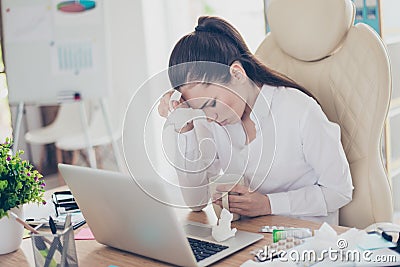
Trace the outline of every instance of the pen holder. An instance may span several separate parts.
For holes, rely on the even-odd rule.
[[[48,233],[32,234],[31,236],[33,251],[35,262],[35,267],[69,267],[78,266],[77,256],[76,251],[74,238],[74,234],[72,226],[60,233],[54,234]]]

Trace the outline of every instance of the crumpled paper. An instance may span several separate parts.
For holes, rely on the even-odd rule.
[[[344,249],[355,248],[357,245],[357,241],[362,233],[359,229],[352,228],[343,233],[339,235],[337,233],[328,223],[324,222],[319,229],[314,231],[314,236],[308,239],[306,243],[300,246],[299,248],[308,249],[312,249],[316,251],[320,251],[321,250],[329,247],[335,249]]]
[[[188,123],[196,119],[205,119],[206,117],[204,111],[200,109],[184,108],[180,108],[174,109],[173,106],[173,101],[180,101],[182,95],[179,91],[175,90],[174,91],[174,92],[171,96],[169,104],[170,112],[167,118],[166,126],[167,125],[173,125],[176,132],[177,131],[178,131],[182,128]]]
[[[237,229],[235,228],[231,229],[231,223],[233,218],[233,214],[228,211],[226,208],[222,209],[220,217],[218,221],[218,224],[213,226],[212,229],[212,236],[217,242],[221,242],[235,236]]]

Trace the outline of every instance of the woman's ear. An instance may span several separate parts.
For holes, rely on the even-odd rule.
[[[230,72],[233,81],[241,83],[247,80],[247,76],[245,71],[242,65],[239,61],[235,61],[231,64],[230,68]]]

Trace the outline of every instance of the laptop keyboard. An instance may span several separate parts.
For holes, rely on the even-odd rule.
[[[209,257],[215,254],[228,248],[228,246],[220,245],[218,244],[205,241],[191,238],[188,238],[189,243],[194,254],[197,262]]]

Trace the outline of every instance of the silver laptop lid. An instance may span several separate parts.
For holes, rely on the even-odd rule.
[[[79,206],[97,241],[103,244],[181,266],[197,266],[195,258],[188,243],[182,227],[177,220],[174,209],[145,194],[130,176],[108,171],[94,169],[63,164],[59,164],[59,169],[66,182],[73,194]],[[160,185],[155,181],[149,181],[148,186],[154,188],[161,197],[165,195]]]

